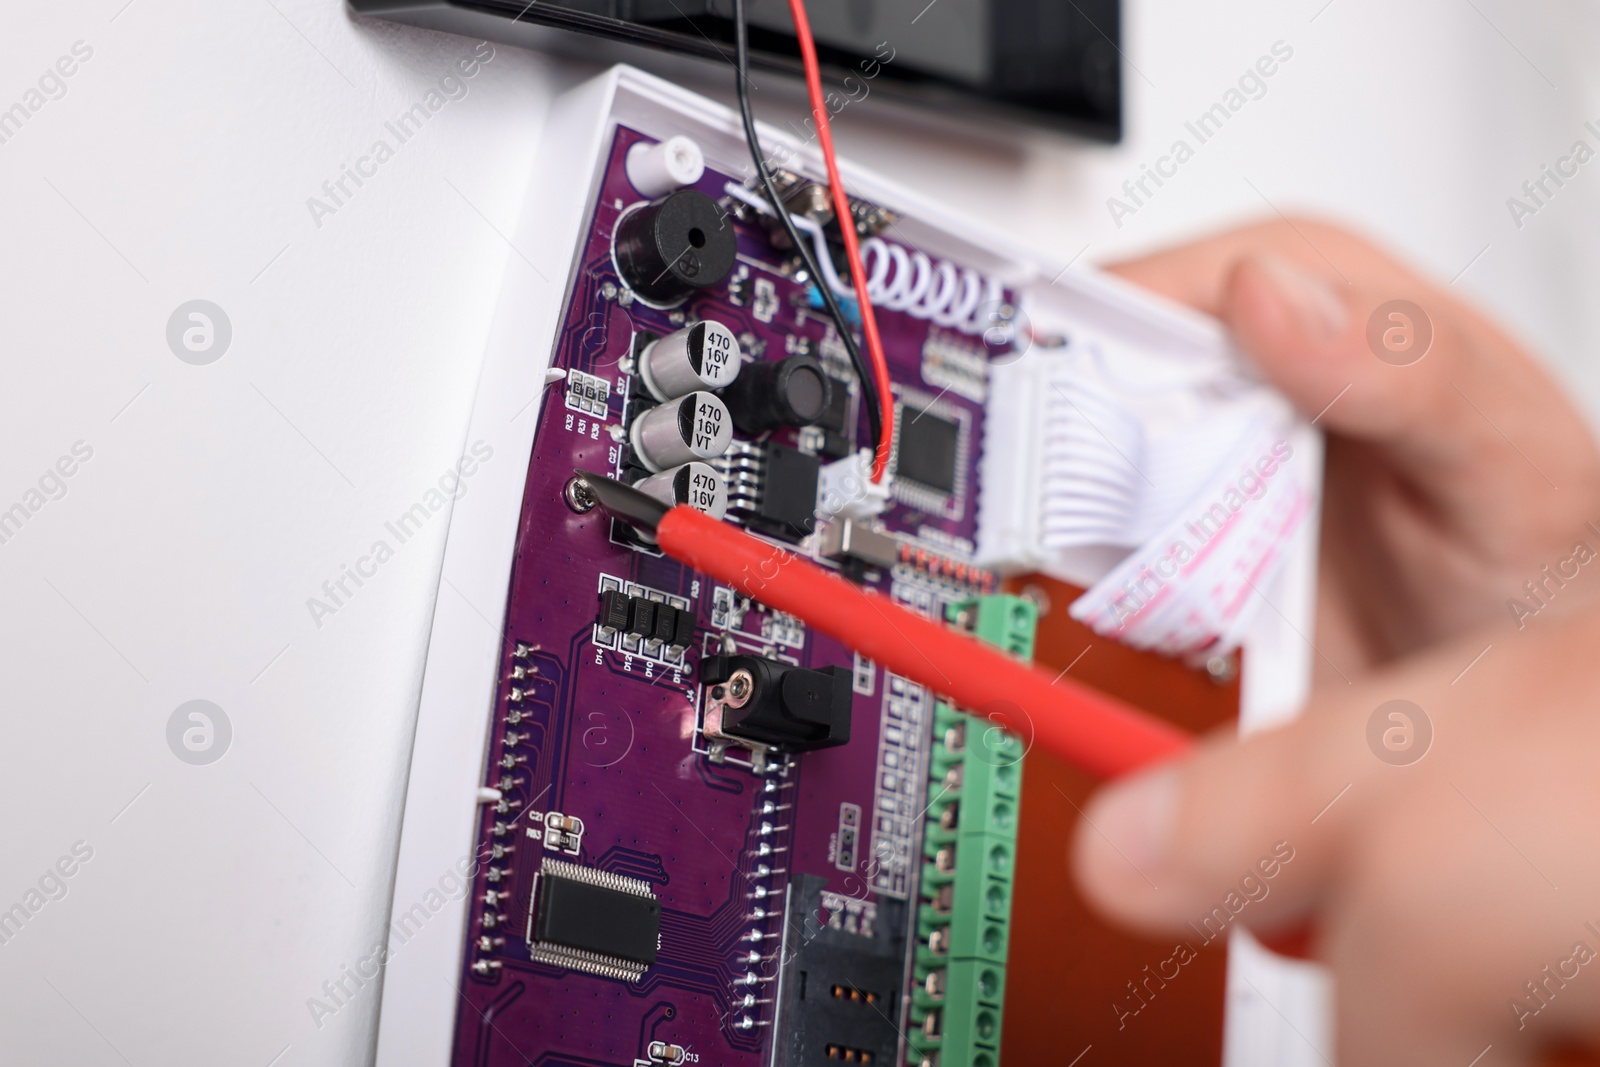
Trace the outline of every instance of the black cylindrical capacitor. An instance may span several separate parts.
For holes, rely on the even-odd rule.
[[[643,413],[634,421],[630,434],[630,442],[640,463],[653,473],[698,460],[708,460],[722,455],[731,444],[733,427],[727,409],[718,397],[708,392],[698,391],[659,405]]]
[[[743,433],[753,435],[784,426],[801,426],[813,424],[827,411],[831,387],[828,376],[815,358],[803,355],[794,355],[775,362],[758,362],[748,366],[722,395],[732,415],[735,427]]]
[[[618,226],[615,243],[616,260],[627,285],[650,300],[667,301],[719,283],[730,274],[736,259],[736,239],[732,223],[713,199],[693,189],[683,189],[628,214]]]

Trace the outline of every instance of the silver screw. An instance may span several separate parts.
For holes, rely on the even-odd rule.
[[[599,500],[593,489],[585,479],[575,476],[567,482],[563,494],[565,501],[571,510],[580,514],[585,514],[598,506]]]
[[[740,669],[733,673],[726,684],[727,698],[726,702],[729,706],[737,708],[745,705],[753,694],[754,686],[754,679],[748,670]]]
[[[1205,670],[1212,681],[1218,685],[1226,685],[1232,683],[1238,675],[1239,669],[1239,660],[1237,654],[1211,656],[1205,663]]]

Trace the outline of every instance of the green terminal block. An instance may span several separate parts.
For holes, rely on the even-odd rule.
[[[930,773],[915,973],[918,983],[911,1004],[908,1055],[909,1067],[998,1067],[1023,754],[1022,741],[978,717],[964,714],[941,702],[936,703]],[[949,609],[949,622],[1018,657],[1032,659],[1037,622],[1037,606],[1017,596],[993,595],[960,602]]]
[[[1020,597],[1004,593],[974,598],[952,605],[948,610],[949,621],[968,630],[980,639],[1030,663],[1033,658],[1038,616],[1037,604]]]

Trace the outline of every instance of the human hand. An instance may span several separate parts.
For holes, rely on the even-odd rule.
[[[1525,351],[1476,312],[1348,231],[1305,220],[1282,220],[1242,229],[1110,268],[1113,273],[1220,318],[1268,379],[1329,434],[1316,629],[1319,680],[1343,683],[1363,670],[1510,613],[1507,598],[1527,596],[1523,584],[1568,558],[1580,537],[1600,549],[1600,538],[1584,524],[1600,521],[1600,454],[1579,414]],[[1368,340],[1368,322],[1380,306],[1397,298],[1418,304],[1431,324],[1431,345],[1417,362],[1399,366],[1379,358]],[[1392,361],[1414,358],[1426,323],[1416,322],[1412,350],[1386,353]]]
[[[1265,936],[1310,927],[1313,953],[1334,973],[1336,1062],[1374,1067],[1428,1063],[1503,1067],[1531,1063],[1555,1046],[1600,1047],[1600,776],[1594,772],[1600,753],[1600,610],[1569,601],[1517,631],[1510,619],[1371,673],[1351,686],[1325,690],[1297,721],[1241,740],[1217,736],[1203,741],[1191,758],[1110,785],[1089,805],[1074,844],[1074,870],[1091,904],[1117,922],[1200,949],[1237,923]],[[1392,699],[1414,702],[1415,708],[1385,707]]]

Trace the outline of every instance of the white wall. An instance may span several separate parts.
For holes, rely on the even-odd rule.
[[[333,215],[314,221],[306,203],[473,48],[468,41],[350,19],[336,0],[88,0],[8,12],[0,47],[0,110],[11,105],[79,40],[94,53],[0,150],[0,343],[7,387],[0,393],[0,510],[11,507],[80,439],[94,454],[0,549],[0,696],[7,726],[0,738],[0,912],[18,902],[77,840],[94,854],[0,951],[0,1058],[6,1062],[348,1064],[366,1056],[377,1002],[371,985],[318,1028],[306,1000],[381,939],[409,737],[446,518],[438,514],[319,628],[305,602],[362,555],[459,455],[497,280],[512,253],[554,270],[563,257],[505,244],[551,94],[585,74],[584,68],[504,47]],[[1600,117],[1593,74],[1597,17],[1587,8],[1532,18],[1508,0],[1393,5],[1357,0],[1201,5],[1133,2],[1127,32],[1130,137],[1115,149],[1039,134],[938,131],[870,100],[839,117],[842,150],[1017,237],[1099,261],[1269,211],[1305,209],[1354,221],[1446,280],[1488,248],[1456,284],[1546,351],[1600,414],[1600,374],[1587,357],[1600,330],[1595,232],[1599,163],[1518,231],[1503,201]],[[1295,54],[1251,104],[1120,229],[1104,201],[1280,38]],[[214,700],[232,720],[232,749],[214,766],[187,766],[167,750],[166,722],[179,703]],[[168,315],[194,297],[220,304],[233,324],[232,347],[208,367],[182,363],[166,345]],[[794,94],[769,84],[760,105],[773,121],[799,116]]]

